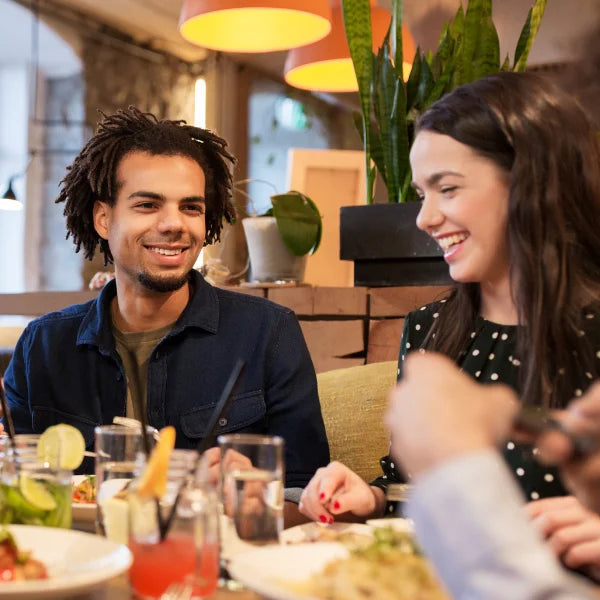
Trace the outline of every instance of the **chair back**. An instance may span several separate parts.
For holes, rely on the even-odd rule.
[[[331,460],[338,460],[349,467],[366,481],[371,481],[381,474],[379,459],[387,454],[389,449],[389,435],[384,425],[383,420],[387,404],[388,393],[395,383],[397,374],[397,361],[387,361],[317,373],[320,403],[330,448]]]

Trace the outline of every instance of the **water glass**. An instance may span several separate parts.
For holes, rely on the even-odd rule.
[[[45,525],[55,527],[70,528],[72,520],[71,506],[72,498],[72,470],[51,468],[48,461],[37,455],[37,447],[40,436],[32,434],[17,434],[13,444],[8,436],[0,437],[0,524]]]
[[[218,504],[216,490],[209,484],[206,469],[195,475],[190,475],[197,461],[197,452],[188,450],[177,450],[172,453],[169,465],[167,492],[158,504],[154,499],[144,499],[135,494],[136,481],[131,486],[133,493],[128,496],[129,506],[129,547],[134,558],[129,573],[130,582],[137,597],[145,599],[159,598],[172,583],[182,581],[190,584],[194,598],[207,597],[213,593],[217,585],[219,566]],[[160,510],[162,522],[166,522],[180,488],[181,492],[172,521],[165,537],[161,540],[157,510]]]
[[[218,440],[221,451],[222,500],[224,513],[228,523],[233,523],[233,530],[238,539],[253,544],[276,543],[283,528],[284,484],[284,442],[281,437],[246,434],[232,434],[219,436]]]
[[[141,428],[129,427],[118,425],[103,425],[95,428],[95,468],[97,487],[97,504],[96,527],[97,532],[119,543],[127,543],[127,508],[125,500],[116,496],[134,478],[138,476],[146,462],[146,456]],[[154,444],[154,429],[149,427],[147,431],[147,437],[151,448]]]

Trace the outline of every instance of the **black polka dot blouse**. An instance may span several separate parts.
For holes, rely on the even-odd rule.
[[[517,390],[520,357],[515,354],[517,326],[500,325],[478,317],[470,337],[470,341],[460,362],[461,368],[481,383],[500,382],[506,384]],[[567,494],[556,470],[542,465],[536,459],[536,448],[509,440],[504,447],[504,456],[527,500],[535,500],[541,498]],[[398,365],[398,379],[402,378],[402,364],[406,354],[420,348],[444,301],[443,300],[425,306],[407,315],[404,325]],[[390,483],[401,483],[407,479],[398,471],[390,456],[385,456],[380,462],[384,474],[371,484],[386,489]],[[600,317],[589,313],[584,321],[589,325],[589,330],[581,334],[593,335],[600,349],[600,338],[598,328]],[[591,374],[585,374],[580,386],[572,392],[574,397],[582,394],[591,382]]]

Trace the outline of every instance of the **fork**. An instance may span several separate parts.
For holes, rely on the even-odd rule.
[[[166,591],[161,595],[160,600],[191,600],[193,591],[192,586],[186,583],[182,582],[175,582],[170,584]]]

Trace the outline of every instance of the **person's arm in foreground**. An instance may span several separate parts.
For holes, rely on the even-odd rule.
[[[404,379],[392,393],[387,421],[392,433],[392,452],[413,478],[414,490],[408,505],[408,513],[415,523],[417,538],[455,600],[469,599],[494,600],[574,600],[594,597],[592,591],[566,573],[543,542],[523,512],[523,500],[511,475],[495,447],[509,432],[516,405],[514,395],[504,386],[481,386],[460,372],[452,362],[440,355],[414,355],[406,359]]]

